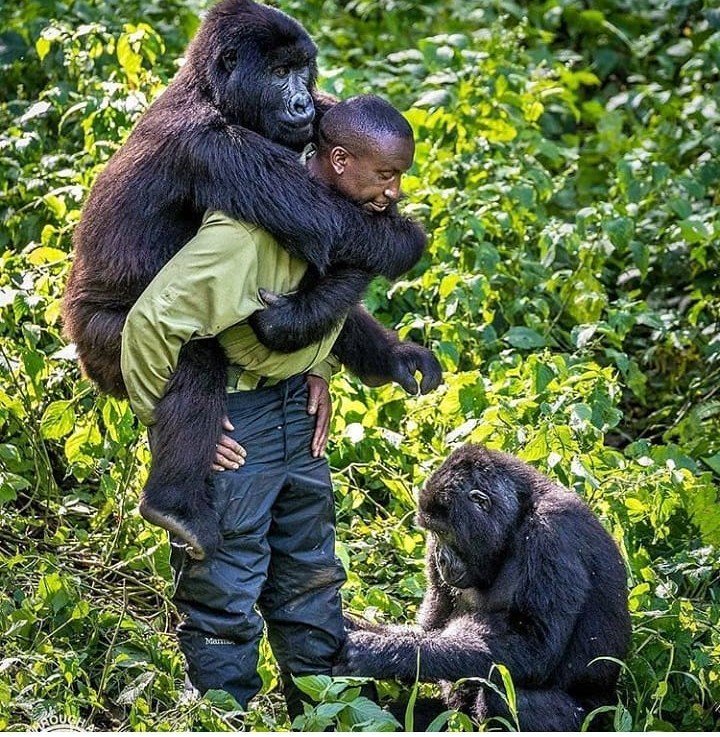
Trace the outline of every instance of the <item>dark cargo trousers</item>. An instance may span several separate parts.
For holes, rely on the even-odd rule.
[[[222,689],[232,694],[243,707],[259,690],[262,682],[257,672],[258,651],[264,620],[272,649],[282,675],[291,716],[301,710],[296,689],[289,687],[290,675],[330,673],[334,656],[344,639],[340,590],[347,576],[334,551],[335,515],[329,469],[325,458],[312,458],[310,447],[316,418],[307,414],[308,391],[305,376],[297,376],[271,387],[228,394],[228,416],[235,429],[232,435],[247,451],[246,464],[236,471],[227,470],[213,475],[216,508],[220,516],[223,541],[216,554],[208,561],[193,561],[179,546],[172,546],[171,563],[175,572],[174,602],[184,617],[178,631],[181,648],[187,660],[189,679],[198,690]]]

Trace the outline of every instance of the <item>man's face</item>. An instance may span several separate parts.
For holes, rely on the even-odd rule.
[[[357,203],[370,212],[383,212],[392,204],[399,200],[402,175],[412,166],[414,154],[414,141],[410,138],[402,138],[391,136],[382,136],[367,145],[365,150],[356,154],[341,146],[336,147],[330,152],[332,168],[334,172],[334,186],[345,196]]]

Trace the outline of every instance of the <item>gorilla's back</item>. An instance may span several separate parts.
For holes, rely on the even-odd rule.
[[[629,611],[626,568],[616,543],[584,501],[572,492],[562,489],[563,501],[573,509],[568,522],[572,527],[573,542],[582,566],[587,573],[590,585],[585,605],[580,615],[557,674],[557,682],[567,691],[592,706],[592,702],[605,703],[612,690],[608,685],[615,683],[619,674],[619,666],[607,658],[623,659],[629,646],[631,631]]]

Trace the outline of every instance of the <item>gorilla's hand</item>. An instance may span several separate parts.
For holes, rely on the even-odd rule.
[[[345,613],[343,616],[345,632],[372,632],[379,635],[383,635],[387,636],[390,630],[390,626],[371,622],[362,618]]]
[[[260,288],[260,295],[266,307],[253,313],[248,320],[258,339],[266,348],[284,353],[290,353],[318,343],[337,327],[348,308],[345,303],[338,304],[328,295],[328,300],[316,299],[313,292],[300,291],[285,295],[278,295]],[[342,283],[342,272],[335,276]],[[351,292],[353,288],[353,282],[349,279]]]
[[[429,349],[409,341],[396,343],[391,349],[392,353],[390,360],[390,374],[389,379],[397,383],[410,395],[426,394],[438,387],[442,380],[442,370],[438,360]],[[422,377],[419,387],[414,375],[416,371],[420,372]],[[364,382],[371,386],[385,383],[388,379],[373,384],[368,381]]]
[[[343,616],[343,620],[345,631],[348,632],[364,631],[369,623],[358,617],[345,613]]]
[[[248,319],[249,324],[262,344],[272,350],[283,352],[292,352],[305,347],[306,343],[300,342],[300,338],[297,334],[298,318],[296,311],[296,305],[290,296],[280,295],[261,289],[260,295],[266,307],[253,313]]]
[[[370,677],[380,679],[398,678],[407,681],[413,680],[416,674],[418,651],[422,644],[422,634],[409,627],[387,627],[377,626],[377,630],[359,629],[349,631],[342,649],[336,658],[332,673],[334,675]]]

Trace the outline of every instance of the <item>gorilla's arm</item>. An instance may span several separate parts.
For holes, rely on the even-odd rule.
[[[367,386],[378,386],[393,381],[399,384],[410,394],[418,393],[418,385],[414,375],[417,370],[422,374],[419,391],[424,394],[436,388],[442,380],[442,371],[438,360],[428,349],[409,341],[399,341],[395,332],[385,328],[362,307],[358,305],[349,314],[341,332],[334,345],[332,352],[350,371],[361,379]]]
[[[468,677],[487,677],[494,662],[505,664],[519,686],[541,685],[561,660],[590,587],[588,573],[577,564],[566,563],[577,559],[558,548],[557,541],[546,540],[537,528],[528,538],[523,558],[518,563],[519,580],[516,598],[509,612],[482,613],[457,617],[443,630],[401,633],[397,628],[385,635],[374,632],[350,632],[334,672],[338,675],[352,675],[413,680],[416,674],[418,651],[420,659],[420,679],[426,681],[455,680]]]
[[[270,295],[263,297],[268,306],[250,316],[248,321],[260,341],[266,346],[281,352],[290,353],[320,341],[332,327],[336,326],[350,310],[356,307],[360,297],[371,280],[371,276],[362,270],[331,266],[324,275],[320,276],[314,267],[310,266],[302,280],[296,293],[289,295]]]
[[[329,331],[350,308],[359,303],[373,275],[366,271],[346,266],[331,266],[324,276],[320,277],[316,269],[311,266],[296,293],[272,300],[265,309],[254,314],[250,323],[260,342],[267,347],[280,352],[287,353],[301,349],[319,340],[326,335]],[[395,350],[394,345],[385,340],[373,345],[373,350]],[[388,214],[374,217],[399,217],[396,206],[392,206]],[[379,339],[384,334],[380,331],[374,331]]]
[[[401,342],[393,331],[386,329],[357,302],[370,280],[368,273],[356,269],[331,267],[323,277],[318,277],[315,269],[310,266],[298,292],[290,296],[274,295],[266,297],[269,306],[252,314],[248,321],[260,341],[268,347],[283,352],[291,352],[321,340],[330,328],[335,325],[347,314],[346,321],[333,347],[333,353],[353,373],[369,386],[378,386],[393,381],[399,384],[410,394],[418,393],[418,385],[414,377],[416,370],[421,372],[420,392],[424,394],[438,387],[442,379],[442,371],[438,361],[430,350],[409,341]],[[303,288],[313,278],[317,279],[311,291]]]
[[[215,116],[215,126],[208,124],[203,135],[184,137],[190,142],[177,158],[178,176],[193,172],[194,204],[197,210],[212,209],[222,211],[235,218],[259,225],[277,237],[288,251],[324,272],[331,261],[364,270],[372,274],[394,278],[408,270],[418,261],[424,250],[426,238],[421,228],[410,219],[398,216],[381,217],[365,212],[310,176],[294,153],[245,128],[225,124],[220,116]]]
[[[471,616],[455,619],[452,629],[418,632],[409,628],[392,627],[382,631],[356,630],[348,633],[346,642],[333,671],[333,675],[345,675],[371,677],[379,679],[395,678],[411,682],[416,678],[418,654],[420,659],[420,681],[457,680],[464,677],[487,676],[493,661],[489,647],[484,638],[491,634]]]

